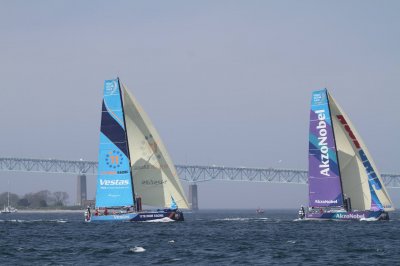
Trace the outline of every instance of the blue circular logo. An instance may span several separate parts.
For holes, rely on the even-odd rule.
[[[120,151],[115,150],[111,151],[107,154],[106,155],[105,161],[108,166],[113,169],[119,168],[122,164],[124,159],[123,154],[121,151]]]

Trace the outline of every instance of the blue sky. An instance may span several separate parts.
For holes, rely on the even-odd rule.
[[[398,107],[400,76],[400,22],[398,1],[2,1],[0,11],[0,55],[2,134],[0,141],[1,156],[96,160],[98,142],[102,86],[104,80],[119,76],[137,98],[153,121],[176,164],[188,164],[262,167],[307,168],[308,117],[312,90],[327,87],[349,116],[367,145],[381,172],[400,172],[397,140],[400,127]],[[297,186],[216,182],[200,185],[200,195],[213,195],[199,199],[202,207],[226,207],[230,204],[238,207],[277,206],[287,207],[296,206],[306,201],[307,187]],[[11,179],[21,193],[47,186],[52,190],[64,188],[73,196],[75,187],[75,177],[0,173],[3,179]],[[218,203],[218,193],[207,193],[215,190],[223,193],[226,203]],[[397,190],[391,190],[392,197],[399,199]],[[239,193],[248,199],[241,201]]]

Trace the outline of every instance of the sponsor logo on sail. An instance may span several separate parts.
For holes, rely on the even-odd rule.
[[[329,150],[327,140],[327,125],[325,119],[326,119],[325,110],[321,109],[323,110],[316,110],[315,113],[317,114],[318,118],[318,124],[316,128],[318,132],[318,144],[320,151],[321,155],[319,168],[321,168],[320,171],[321,174],[326,176],[330,176],[329,172],[330,168],[329,163]]]
[[[167,180],[158,180],[146,179],[148,180],[143,180],[142,183],[144,185],[163,185],[167,183]]]
[[[351,129],[343,115],[337,115],[338,120],[341,122],[352,141],[354,145],[358,150],[358,152],[368,176],[370,183],[374,186],[376,190],[381,190],[382,186],[380,181],[368,158],[363,150],[360,145],[359,142],[354,134]]]
[[[100,179],[99,181],[101,186],[122,186],[129,185],[129,180],[118,179],[112,180],[106,180]]]
[[[115,93],[117,89],[117,82],[114,80],[108,80],[110,81],[106,81],[105,88],[105,94],[107,95],[111,95]]]
[[[313,95],[313,103],[311,104],[321,104],[326,103],[326,95],[325,91],[321,91],[323,92],[315,92]]]
[[[104,175],[115,175],[118,173],[115,171],[101,171],[101,173],[99,174]]]
[[[338,202],[338,200],[321,200],[317,199],[313,202],[320,204],[337,204]]]
[[[122,164],[124,160],[124,157],[121,151],[115,150],[108,152],[105,156],[105,162],[108,167],[114,169],[121,167]]]

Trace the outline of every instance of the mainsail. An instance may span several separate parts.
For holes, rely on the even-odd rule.
[[[310,207],[322,207],[343,206],[343,197],[335,141],[335,137],[333,129],[328,99],[326,90],[314,91],[312,95],[312,99],[310,115],[309,146],[309,203]]]
[[[122,83],[121,88],[123,92],[123,103],[129,148],[130,152],[130,159],[135,192],[136,196],[140,196],[144,205],[169,207],[174,205],[174,201],[179,208],[189,208],[187,201],[174,165],[156,130],[148,117],[135,98]]]
[[[129,161],[129,150],[127,142],[123,111],[122,106],[119,79],[113,80],[106,80],[104,84],[104,94],[102,106],[102,110],[100,136],[100,143],[98,159],[98,174],[96,196],[96,207],[109,207],[132,206],[134,205],[133,191],[131,173]]]
[[[312,108],[310,118],[309,153],[309,198],[311,207],[322,207],[343,206],[344,199],[350,199],[352,209],[361,211],[370,210],[374,211],[379,210],[391,211],[395,209],[385,188],[380,175],[365,145],[349,119],[330,94],[325,90],[314,91],[312,97]]]

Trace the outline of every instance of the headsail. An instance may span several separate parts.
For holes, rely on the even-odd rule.
[[[352,208],[358,210],[382,210],[389,211],[394,210],[393,205],[384,185],[380,175],[366,147],[358,133],[348,117],[343,111],[331,95],[328,92],[328,98],[330,105],[336,140],[338,153],[341,177],[345,196],[351,199]]]
[[[131,164],[135,190],[135,194],[142,197],[142,201],[144,205],[170,207],[172,196],[179,208],[189,208],[187,201],[174,165],[163,144],[156,130],[150,120],[137,101],[122,83],[121,88],[123,92],[123,99],[129,147],[131,155]]]
[[[132,182],[129,159],[129,152],[126,135],[120,88],[118,79],[113,80],[106,80],[104,84],[104,94],[102,106],[100,141],[98,160],[98,173],[96,197],[96,207],[107,207],[130,206],[134,205]]]
[[[310,116],[309,143],[309,207],[343,206],[343,197],[338,162],[331,117],[328,99],[326,90],[313,91]]]

